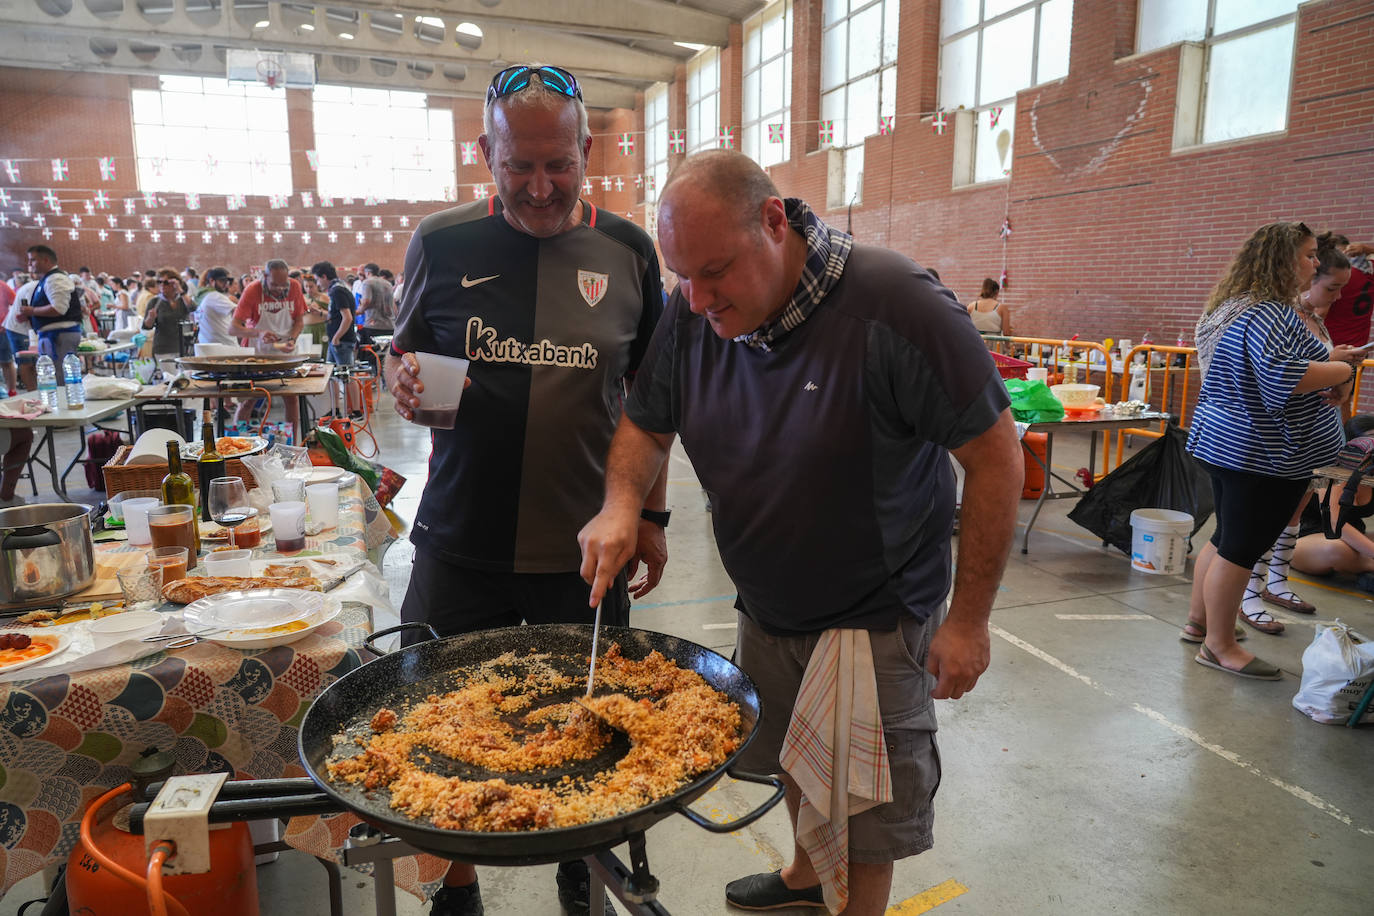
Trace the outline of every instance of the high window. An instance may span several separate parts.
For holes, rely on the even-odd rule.
[[[452,113],[449,109],[429,109],[425,93],[317,85],[313,93],[315,145],[318,159],[317,178],[318,193],[332,197],[376,197],[380,199],[429,200],[453,199],[456,193],[456,168]]]
[[[791,42],[793,24],[792,0],[779,0],[744,23],[744,46],[742,150],[761,165],[768,166],[787,160],[791,141],[790,130]]]
[[[1011,173],[1017,91],[1068,75],[1073,0],[942,0],[940,30],[941,39],[938,104],[953,120],[957,148],[955,185],[1004,179]],[[962,106],[967,112],[956,118],[953,113]]]
[[[141,190],[184,193],[212,191],[217,194],[271,195],[293,193],[285,93],[259,84],[230,83],[222,79],[173,76],[161,76],[158,90],[131,90],[131,101],[139,186]]]
[[[651,206],[656,203],[659,191],[668,177],[668,91],[666,83],[657,83],[646,90],[644,117],[645,126],[644,145],[645,168],[647,181],[644,196],[645,201]]]
[[[837,187],[833,182],[828,195],[832,207],[857,202],[861,197],[863,166],[863,139],[879,132],[880,117],[895,115],[899,0],[824,0],[821,62],[821,119],[833,124],[833,138],[828,143],[843,151],[843,176]]]
[[[720,127],[719,108],[720,81],[719,68],[719,51],[715,48],[709,48],[700,52],[689,61],[687,67],[687,128],[686,141],[688,153],[717,148]]]
[[[1181,41],[1199,43],[1182,50],[1178,94],[1179,114],[1175,126],[1175,147],[1219,142],[1286,130],[1295,38],[1295,12],[1300,0],[1139,0],[1137,47],[1141,53]]]

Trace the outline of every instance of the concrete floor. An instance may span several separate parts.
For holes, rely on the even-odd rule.
[[[993,614],[993,663],[973,693],[958,701],[940,701],[943,784],[937,800],[936,848],[897,865],[890,914],[995,914],[1360,914],[1374,912],[1369,870],[1374,857],[1374,730],[1317,725],[1290,706],[1314,624],[1337,617],[1374,635],[1374,605],[1347,582],[1299,583],[1298,591],[1320,607],[1316,620],[1281,613],[1289,632],[1276,638],[1252,631],[1247,646],[1286,671],[1280,682],[1242,681],[1193,663],[1194,648],[1176,639],[1186,615],[1190,579],[1140,574],[1064,517],[1072,501],[1048,502],[1025,557],[1014,551]],[[733,590],[716,557],[708,514],[688,462],[679,452],[672,457],[670,560],[663,582],[635,611],[635,625],[683,636],[728,654],[734,638]],[[675,816],[650,830],[648,851],[666,909],[679,914],[726,914],[722,888],[730,878],[779,867],[792,846],[781,806],[750,828],[716,837]],[[326,914],[323,870],[301,853],[289,853],[258,871],[264,914]],[[520,869],[480,868],[487,910],[492,916],[558,914],[552,866]],[[427,434],[392,415],[388,403],[376,422],[384,462],[410,478],[395,504],[402,517],[412,519],[426,474]],[[766,790],[725,780],[696,806],[722,817],[744,813],[765,796]],[[357,872],[345,874],[346,913],[373,913],[372,879]],[[410,544],[402,540],[389,551],[384,566],[398,605],[409,570]],[[1055,457],[1066,476],[1086,460],[1086,436],[1059,438]],[[0,900],[0,916],[43,891],[36,876]],[[403,893],[397,900],[399,914],[421,914],[429,909]]]

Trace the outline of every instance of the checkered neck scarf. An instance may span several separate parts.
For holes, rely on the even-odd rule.
[[[789,225],[805,237],[807,254],[799,282],[789,302],[778,316],[752,332],[735,337],[735,341],[768,352],[772,344],[805,321],[839,280],[853,244],[852,237],[824,223],[805,202],[794,197],[784,200]]]

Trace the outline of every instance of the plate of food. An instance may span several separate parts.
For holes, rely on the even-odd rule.
[[[271,588],[221,594],[186,608],[185,616],[188,632],[227,647],[243,649],[267,648],[292,643],[307,636],[339,614],[343,605],[339,600],[320,593],[281,588]]]
[[[12,630],[0,633],[0,673],[8,673],[50,659],[65,650],[71,642],[64,634],[35,634],[20,630]]]
[[[227,544],[229,540],[229,529],[214,522],[206,522],[202,520],[199,523],[201,540],[220,544]],[[261,513],[257,517],[260,538],[265,537],[272,531],[271,517]]]
[[[226,436],[216,438],[216,449],[223,458],[240,458],[247,455],[257,454],[265,450],[269,446],[266,438],[258,436]],[[195,459],[199,459],[203,449],[203,441],[196,441],[185,444],[182,449],[183,457]]]
[[[191,576],[164,584],[162,591],[163,598],[173,603],[191,605],[201,600],[227,593],[267,589],[320,593],[323,584],[320,580],[311,576],[299,576],[290,578],[262,576],[243,577],[231,576],[220,577],[206,576]]]

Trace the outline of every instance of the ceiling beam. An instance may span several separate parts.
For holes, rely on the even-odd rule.
[[[171,44],[137,39],[144,44],[162,47],[155,56],[134,55],[127,41],[117,41],[114,55],[96,55],[89,39],[79,36],[23,27],[0,30],[0,61],[9,66],[82,72],[98,72],[155,76],[165,74],[225,78],[224,60],[214,52],[214,45],[234,46],[223,42],[204,42],[196,59],[190,61],[171,52]],[[445,96],[482,98],[494,73],[489,64],[466,65],[466,78],[456,81],[445,76],[440,64],[427,75],[408,69],[406,60],[397,60],[394,72],[374,66],[370,56],[325,53],[316,56],[318,82],[341,85],[419,91]],[[622,84],[592,79],[582,83],[589,108],[634,108],[636,90]],[[173,43],[184,46],[198,44],[184,39]]]
[[[540,61],[557,62],[583,77],[631,80],[638,89],[658,81],[671,81],[677,62],[675,58],[598,39],[572,35],[555,36],[548,32],[502,27],[486,32],[478,49],[470,51],[455,39],[456,22],[446,22],[443,41],[420,40],[413,28],[403,28],[399,34],[375,29],[369,21],[360,22],[352,39],[339,38],[340,25],[326,17],[324,7],[315,7],[314,31],[301,30],[298,23],[284,23],[280,4],[274,3],[259,15],[271,24],[262,30],[236,21],[232,16],[210,25],[200,25],[188,17],[183,3],[153,25],[129,2],[119,14],[98,18],[78,2],[66,16],[53,19],[31,2],[15,7],[15,0],[0,0],[0,20],[78,37],[145,41],[155,44],[183,44],[203,40],[238,48],[271,48],[306,53],[334,53],[398,58],[436,66],[455,63],[495,70],[512,62]]]

